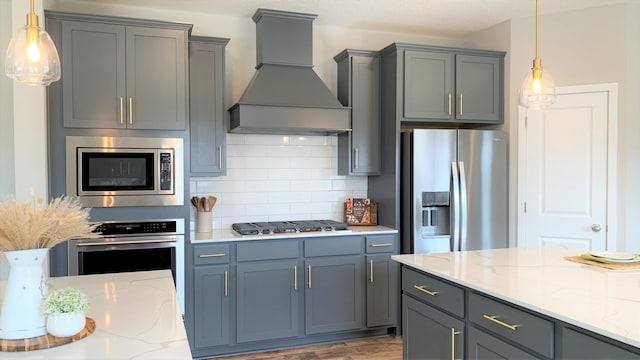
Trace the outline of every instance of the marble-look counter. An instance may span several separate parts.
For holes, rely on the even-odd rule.
[[[323,231],[315,232],[289,233],[258,235],[240,235],[231,229],[215,229],[211,232],[202,233],[200,232],[191,232],[191,243],[196,244],[234,241],[257,240],[280,239],[303,238],[319,237],[338,236],[361,235],[394,234],[399,231],[388,227],[379,226],[349,226],[347,230],[339,231]]]
[[[86,293],[90,301],[90,309],[88,316],[95,320],[96,326],[94,333],[79,341],[48,349],[23,352],[0,352],[0,359],[168,359],[175,360],[192,358],[170,270],[153,271],[61,277],[50,278],[49,283],[50,290],[65,287],[75,287]]]
[[[577,256],[585,251],[555,246],[537,248],[518,248],[427,254],[393,255],[392,259],[414,268],[496,297],[639,348],[640,346],[640,270],[611,270],[564,260],[564,256]]]

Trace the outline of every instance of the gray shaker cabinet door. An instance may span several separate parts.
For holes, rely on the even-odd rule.
[[[292,337],[298,336],[299,330],[299,296],[300,286],[296,283],[297,277],[297,260],[283,260],[279,261],[241,263],[237,265],[237,343]]]
[[[184,129],[186,124],[187,107],[187,45],[186,32],[180,30],[127,27],[126,36],[127,97],[128,121],[128,128],[137,129],[158,129],[177,130]]]
[[[404,360],[452,359],[462,359],[464,352],[463,346],[464,332],[464,322],[448,315],[407,295],[402,295],[403,356]]]
[[[532,360],[537,359],[537,358],[497,338],[475,328],[472,325],[468,330],[468,358],[471,360],[507,359]]]
[[[125,113],[126,109],[125,36],[125,27],[117,25],[62,21],[62,62],[63,122],[65,127],[94,128],[122,128],[126,127]]]
[[[305,294],[305,311],[306,335],[362,328],[362,256],[355,256],[336,256],[317,258],[307,258],[305,262],[306,279]]]
[[[387,325],[393,325],[395,321],[397,309],[396,299],[398,290],[396,285],[397,281],[397,264],[391,258],[391,254],[382,254],[380,255],[370,255],[366,256],[367,275],[366,284],[366,310],[367,316],[366,323],[367,327],[373,327]]]
[[[338,78],[339,86],[338,97],[343,105],[352,107],[351,116],[352,131],[338,135],[338,174],[343,175],[375,175],[380,173],[380,59],[376,51],[366,55],[350,55],[338,61]],[[366,52],[357,51],[361,54]]]
[[[501,75],[500,58],[496,57],[464,55],[456,55],[456,120],[480,120],[494,123],[500,121],[500,110],[502,94],[500,81]]]
[[[191,174],[195,176],[211,176],[226,175],[226,142],[225,113],[223,100],[224,84],[224,51],[227,39],[221,42],[197,42],[191,41],[189,45],[190,79],[190,121],[191,157]]]
[[[196,267],[194,271],[194,296],[195,306],[194,313],[198,315],[194,317],[195,329],[195,336],[194,343],[196,347],[205,347],[221,345],[228,345],[230,340],[230,321],[229,317],[230,309],[230,297],[231,293],[229,287],[229,268],[227,264],[220,266],[206,266]]]
[[[454,76],[453,67],[454,55],[448,53],[417,51],[406,50],[404,54],[404,113],[404,121],[418,121],[422,119],[441,120],[453,120],[453,95]]]

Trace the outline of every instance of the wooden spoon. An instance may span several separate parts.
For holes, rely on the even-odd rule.
[[[214,196],[209,196],[208,199],[209,211],[213,211],[212,210],[215,205],[217,201],[217,198]]]
[[[201,211],[210,211],[208,210],[207,209],[207,201],[205,197],[201,197],[203,198],[200,198]]]

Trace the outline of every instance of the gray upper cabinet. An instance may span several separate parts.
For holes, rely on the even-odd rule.
[[[96,16],[50,13],[49,16],[62,18],[60,38],[56,41],[61,50],[63,107],[62,112],[64,126],[74,128],[109,128],[181,130],[185,129],[187,116],[187,36],[190,25]]]
[[[504,53],[487,51],[414,46],[408,49],[398,51],[400,58],[398,62],[403,68],[397,86],[403,95],[401,99],[401,120],[409,122],[464,123],[478,123],[497,124],[503,122],[503,69]]]
[[[346,49],[334,58],[338,65],[338,99],[345,106],[352,107],[351,118],[352,131],[338,135],[338,175],[375,175],[380,173],[380,58],[377,52]]]
[[[225,117],[227,113],[224,108],[225,47],[230,39],[223,38],[189,37],[190,98],[189,102],[190,116],[191,176],[218,176],[226,174],[226,124]]]

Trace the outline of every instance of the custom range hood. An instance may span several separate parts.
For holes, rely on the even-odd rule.
[[[312,23],[317,15],[264,9],[258,9],[252,18],[256,25],[257,57],[256,73],[238,102],[230,108],[230,133],[331,135],[350,131],[350,107],[344,107],[319,77],[312,69]]]

